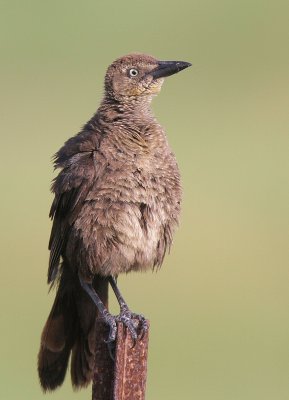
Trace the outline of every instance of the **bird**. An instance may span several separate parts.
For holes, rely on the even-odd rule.
[[[108,67],[104,82],[104,95],[99,107],[92,117],[83,127],[79,133],[67,140],[54,157],[54,167],[60,170],[51,187],[54,197],[49,215],[53,222],[49,243],[50,254],[48,272],[48,285],[57,288],[54,303],[42,332],[38,357],[38,373],[41,386],[44,391],[51,391],[63,384],[70,357],[71,381],[74,389],[85,387],[92,381],[96,338],[94,329],[97,316],[102,318],[109,328],[107,343],[112,344],[116,340],[117,321],[122,321],[135,341],[138,337],[135,321],[139,323],[143,332],[147,329],[146,321],[143,316],[132,312],[126,303],[117,285],[117,277],[124,273],[157,269],[162,265],[164,258],[172,243],[173,235],[179,222],[182,193],[179,168],[175,157],[169,145],[165,131],[157,121],[151,109],[151,99],[159,93],[165,78],[189,67],[190,63],[182,61],[160,61],[151,55],[132,53],[117,59]],[[116,317],[108,312],[108,290],[110,284],[120,305],[120,313]]]

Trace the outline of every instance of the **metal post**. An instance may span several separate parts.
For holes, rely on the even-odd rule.
[[[104,341],[107,337],[108,333],[107,327],[102,320],[98,320],[96,325],[97,343],[94,374],[92,392],[92,400],[145,400],[145,394],[147,371],[148,341],[149,330],[141,337],[134,344],[129,333],[122,323],[118,323],[118,328],[115,355],[115,363],[110,357],[107,345]]]

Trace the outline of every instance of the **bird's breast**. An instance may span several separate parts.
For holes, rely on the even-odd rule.
[[[164,141],[163,147],[146,145],[139,148],[139,144],[131,145],[124,144],[120,145],[117,141],[107,142],[95,155],[95,181],[89,193],[79,216],[74,225],[75,230],[85,244],[87,251],[84,256],[90,261],[89,268],[96,273],[100,272],[105,275],[116,274],[134,269],[145,269],[161,263],[165,251],[171,240],[171,234],[177,225],[180,209],[181,194],[179,173],[175,158]],[[86,226],[86,231],[82,232],[82,226]],[[168,231],[170,236],[165,236]]]

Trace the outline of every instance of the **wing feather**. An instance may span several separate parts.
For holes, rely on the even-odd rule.
[[[64,253],[68,237],[71,229],[94,182],[95,172],[95,165],[93,159],[93,153],[90,152],[85,154],[81,154],[77,159],[74,155],[74,163],[69,165],[61,171],[54,181],[52,187],[52,191],[56,194],[51,207],[49,215],[53,222],[49,243],[50,254],[48,272],[48,283],[54,282],[59,269],[60,260]]]

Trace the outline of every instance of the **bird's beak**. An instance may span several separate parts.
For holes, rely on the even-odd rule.
[[[158,64],[157,68],[156,68],[150,72],[150,75],[152,75],[153,79],[163,78],[174,74],[192,65],[191,63],[180,61],[159,61]]]

